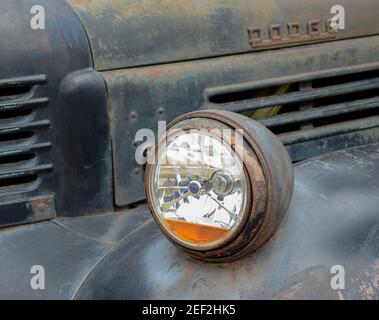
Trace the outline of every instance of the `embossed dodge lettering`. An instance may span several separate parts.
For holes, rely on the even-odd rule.
[[[296,45],[312,42],[319,42],[336,39],[337,29],[332,28],[331,19],[323,23],[319,20],[315,19],[309,21],[305,25],[299,22],[289,22],[286,27],[287,31],[284,34],[284,29],[282,25],[278,24],[271,25],[268,29],[267,35],[261,27],[252,27],[248,29],[248,33],[250,46],[254,49],[261,48],[271,48]]]

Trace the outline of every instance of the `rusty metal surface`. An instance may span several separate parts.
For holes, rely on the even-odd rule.
[[[290,21],[285,27],[279,24],[271,25],[268,29],[268,35],[266,39],[264,38],[266,29],[265,31],[262,27],[253,27],[248,29],[249,40],[250,46],[254,49],[268,49],[299,45],[306,43],[313,43],[336,40],[338,32],[330,27],[330,20],[324,21],[317,19],[313,19],[304,23]]]
[[[106,81],[109,94],[110,116],[112,128],[115,182],[115,197],[117,205],[125,205],[144,199],[143,168],[136,164],[134,138],[137,131],[142,128],[150,128],[156,132],[158,120],[171,121],[182,114],[209,106],[209,98],[221,92],[226,93],[250,87],[256,88],[300,81],[318,78],[325,78],[345,75],[352,72],[379,69],[379,36],[358,39],[294,48],[204,60],[122,70],[109,71],[102,74]],[[377,141],[379,132],[376,127],[358,132],[353,137],[349,132],[341,139],[343,134],[330,138],[330,143],[326,140],[314,140],[305,144],[318,144],[309,148],[298,146],[295,151],[293,146],[289,147],[292,154],[298,153],[302,158],[345,147]],[[213,106],[222,110],[224,105]]]
[[[266,245],[257,252],[243,259],[231,263],[217,264],[203,263],[193,259],[176,248],[163,236],[144,205],[114,214],[72,218],[59,218],[50,222],[0,230],[0,297],[19,299],[144,299],[299,299],[379,299],[379,253],[378,249],[379,231],[379,145],[375,144],[338,152],[295,165],[295,194],[288,214],[277,232]],[[35,291],[30,289],[30,267],[39,263],[45,267],[47,277],[46,290]],[[335,291],[330,288],[331,268],[335,265],[343,265],[346,271],[346,291]]]
[[[255,253],[241,260],[230,263],[220,264],[202,263],[191,258],[176,248],[162,235],[153,221],[147,222],[142,229],[132,235],[116,250],[98,265],[96,269],[86,280],[76,296],[81,299],[379,299],[379,253],[378,249],[379,229],[379,144],[359,147],[334,153],[295,165],[295,193],[289,212],[278,231],[265,246]],[[346,283],[345,290],[333,290],[330,284],[332,277],[331,268],[336,265],[345,267]]]
[[[150,0],[146,1],[126,0],[67,0],[80,17],[90,39],[95,65],[98,70],[105,70],[194,59],[249,52],[260,49],[261,41],[256,45],[249,36],[248,29],[259,29],[265,47],[278,47],[311,43],[315,41],[326,41],[378,34],[379,28],[377,21],[378,4],[376,0],[345,0],[343,4],[346,12],[346,30],[339,31],[336,35],[323,32],[314,34],[315,22],[319,21],[319,25],[321,30],[333,16],[330,12],[332,7],[337,2],[333,0],[304,1],[292,0],[245,0],[241,1],[223,0],[198,1],[194,0]],[[291,27],[293,41],[288,41],[287,28],[288,23]],[[293,31],[298,28],[303,37],[295,38]],[[280,35],[276,34],[281,27]]]
[[[1,211],[0,220],[0,225],[4,227],[5,226],[9,226],[14,224],[29,223],[33,223],[52,219],[56,217],[56,208],[54,196],[50,194],[50,195],[37,196],[33,197],[26,197],[23,199],[16,200],[5,202],[7,201],[0,202]]]

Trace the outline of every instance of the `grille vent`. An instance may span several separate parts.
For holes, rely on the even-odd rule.
[[[204,108],[219,109],[248,114],[254,116],[256,110],[269,110],[274,108],[278,111],[274,115],[257,120],[274,132],[287,147],[294,161],[302,160],[318,154],[371,142],[379,138],[379,64],[371,64],[364,66],[336,69],[279,78],[273,80],[247,83],[207,89],[206,96],[208,100]]]
[[[35,93],[37,88],[47,83],[47,77],[44,75],[38,75],[13,79],[0,80],[0,195],[20,192],[31,191],[37,188],[43,178],[43,175],[51,171],[53,167],[50,160],[49,153],[51,146],[47,132],[50,125],[50,120],[46,117],[49,101],[47,97],[36,97]]]

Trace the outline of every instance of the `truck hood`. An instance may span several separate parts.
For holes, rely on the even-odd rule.
[[[287,23],[300,23],[300,33],[307,34],[308,21],[319,20],[323,30],[327,22],[332,17],[331,8],[340,1],[332,0],[307,0],[303,1],[293,0],[210,0],[206,1],[190,0],[66,0],[78,15],[86,29],[91,45],[96,70],[106,70],[195,59],[250,52],[256,50],[249,42],[248,28],[261,28],[263,40],[268,38],[268,28],[273,25],[280,25],[282,37],[287,37]],[[344,0],[343,4],[345,11],[346,29],[338,31],[333,39],[324,39],[324,41],[345,39],[379,34],[379,24],[377,18],[379,3],[375,0]],[[275,48],[289,44],[279,41]],[[306,40],[295,44],[297,45],[312,43]]]
[[[206,299],[210,300],[227,299],[379,299],[379,288],[377,284],[379,276],[378,242],[379,236],[379,196],[379,143],[341,151],[312,159],[295,165],[295,187],[293,201],[285,219],[274,237],[258,251],[240,260],[225,264],[213,264],[196,261],[181,252],[168,241],[159,230],[145,205],[115,213],[81,217],[62,217],[53,221],[0,230],[0,299],[174,299]],[[32,290],[30,283],[30,267],[37,263],[46,269],[46,290]],[[333,290],[330,283],[337,271],[331,271],[333,266],[342,266],[346,272],[345,290]]]

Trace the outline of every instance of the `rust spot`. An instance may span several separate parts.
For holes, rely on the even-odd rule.
[[[360,284],[360,289],[363,294],[365,299],[370,300],[375,300],[375,291],[371,283],[368,283],[362,282],[361,286]]]
[[[37,213],[44,213],[49,209],[50,205],[50,201],[45,199],[39,199],[41,200],[36,200],[32,203],[34,208],[36,209]]]
[[[154,79],[159,78],[161,74],[161,71],[157,68],[154,68],[150,69],[148,73],[149,77],[149,78]]]

